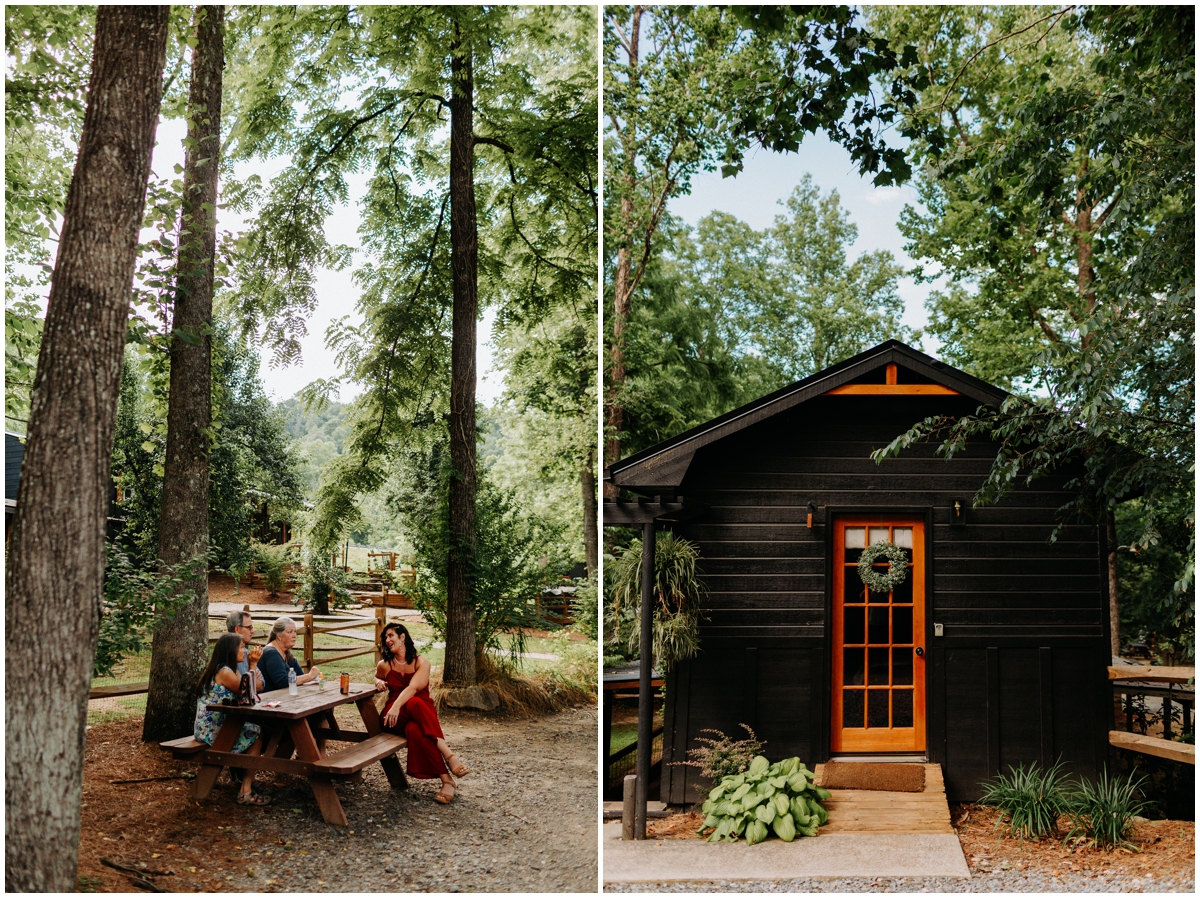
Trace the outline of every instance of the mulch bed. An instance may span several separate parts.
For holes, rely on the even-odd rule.
[[[924,792],[925,770],[921,764],[886,763],[840,763],[831,761],[824,764],[820,786],[827,789],[843,789],[908,792]]]

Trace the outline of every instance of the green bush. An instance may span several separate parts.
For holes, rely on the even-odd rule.
[[[1132,773],[1127,776],[1110,775],[1105,767],[1099,781],[1094,784],[1084,780],[1071,793],[1066,811],[1073,825],[1066,839],[1075,843],[1091,838],[1097,847],[1110,849],[1129,845],[1125,837],[1134,820],[1150,803],[1135,798],[1145,779]]]
[[[1027,770],[1024,766],[1010,767],[1008,775],[999,775],[993,780],[982,784],[984,791],[979,803],[999,809],[1002,813],[995,826],[1006,826],[1009,832],[1021,838],[1038,840],[1043,836],[1057,832],[1057,817],[1066,812],[1069,800],[1060,761],[1047,770],[1041,770],[1035,761]]]
[[[819,802],[830,797],[829,792],[813,784],[814,775],[795,757],[771,765],[765,756],[755,756],[744,773],[724,777],[712,790],[701,808],[706,818],[696,835],[711,831],[707,841],[713,842],[721,840],[736,842],[742,835],[750,845],[765,840],[772,831],[783,841],[790,842],[798,836],[816,836],[819,826],[827,823],[828,815]]]
[[[599,641],[599,628],[598,589],[595,577],[585,579],[581,578],[574,580],[576,591],[571,603],[572,622],[571,628],[592,640]]]
[[[146,649],[157,618],[171,619],[178,609],[195,598],[195,591],[182,589],[207,569],[208,559],[202,556],[161,572],[149,572],[137,569],[129,556],[111,543],[107,543],[103,607],[94,664],[93,677],[109,676],[123,658]]]
[[[285,580],[284,569],[287,559],[287,547],[282,545],[271,545],[259,543],[253,543],[255,562],[258,572],[262,575],[269,595],[276,596],[283,587]]]
[[[327,554],[315,555],[311,554],[305,567],[296,591],[296,596],[306,611],[322,614],[328,614],[330,609],[347,608],[352,604],[352,598],[349,591],[347,575],[342,568],[332,564]]]
[[[523,628],[545,628],[552,625],[537,615],[537,598],[547,581],[556,579],[561,560],[547,557],[548,548],[556,544],[562,528],[518,506],[514,493],[493,483],[484,472],[480,472],[476,497],[476,543],[470,575],[477,654],[487,649],[520,653],[525,649]],[[406,487],[395,497],[412,538],[416,555],[417,581],[411,592],[416,606],[441,639],[446,636],[446,619],[448,562],[452,552],[457,550],[449,528],[449,487],[451,476],[449,452],[439,443],[426,452],[414,451],[407,458]],[[509,645],[502,645],[501,635],[509,632],[513,637]]]

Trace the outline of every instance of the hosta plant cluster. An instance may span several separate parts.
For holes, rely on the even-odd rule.
[[[743,836],[750,845],[764,841],[771,832],[790,843],[798,836],[816,836],[819,827],[827,822],[829,816],[819,802],[830,798],[830,792],[813,784],[814,774],[795,756],[772,765],[764,756],[756,756],[744,773],[723,777],[701,808],[706,817],[698,836],[711,829],[708,841],[736,841]]]

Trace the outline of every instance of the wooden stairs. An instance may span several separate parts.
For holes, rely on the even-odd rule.
[[[822,803],[829,815],[829,822],[821,828],[820,833],[954,834],[941,769],[939,764],[925,764],[925,785],[922,793],[839,789],[831,790],[831,798]],[[820,786],[823,777],[824,763],[815,766],[816,782]]]

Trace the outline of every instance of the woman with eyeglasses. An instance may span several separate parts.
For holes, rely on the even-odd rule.
[[[391,622],[381,631],[381,653],[384,659],[378,664],[375,677],[376,690],[389,692],[382,716],[385,730],[407,738],[407,763],[409,775],[421,779],[441,778],[443,786],[434,799],[441,804],[449,804],[457,794],[453,776],[461,778],[469,773],[468,768],[460,762],[445,740],[429,690],[430,666],[429,660],[418,654],[411,636],[403,625]]]

